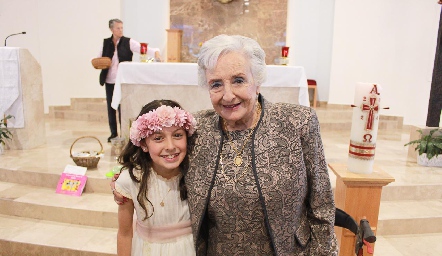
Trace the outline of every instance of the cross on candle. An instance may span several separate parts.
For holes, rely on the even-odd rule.
[[[374,119],[374,113],[377,112],[378,112],[379,108],[377,104],[376,105],[377,98],[375,97],[370,97],[369,102],[370,102],[369,106],[368,104],[363,104],[362,107],[362,111],[368,111],[368,115],[366,123],[366,130],[372,130],[373,123]]]

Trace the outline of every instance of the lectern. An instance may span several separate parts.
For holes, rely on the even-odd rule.
[[[4,74],[10,74],[6,77],[1,77],[3,80],[0,85],[5,92],[9,92],[12,86],[18,86],[19,95],[12,98],[11,102],[6,105],[2,105],[3,111],[6,115],[10,114],[21,120],[13,120],[22,124],[20,127],[13,127],[10,129],[13,136],[12,140],[6,142],[7,147],[11,149],[29,149],[37,147],[46,143],[45,130],[42,77],[40,65],[27,49],[12,47],[0,47],[0,71]],[[9,95],[4,94],[2,99],[7,100]],[[14,72],[10,72],[12,69]]]
[[[348,172],[346,164],[336,163],[330,163],[329,166],[336,176],[335,199],[336,207],[342,209],[350,215],[359,223],[361,219],[365,217],[369,222],[374,234],[376,234],[380,204],[382,188],[395,180],[394,178],[382,170],[374,166],[372,174],[361,174]],[[344,256],[355,255],[355,236],[351,231],[335,226],[335,230],[339,245],[339,255]],[[364,248],[364,256],[372,256]]]

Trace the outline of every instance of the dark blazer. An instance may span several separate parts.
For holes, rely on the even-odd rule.
[[[324,255],[328,256],[337,255],[337,243],[334,230],[335,207],[319,129],[319,125],[315,110],[298,105],[282,103],[273,104],[267,101],[260,95],[259,99],[263,110],[255,132],[252,136],[253,144],[252,166],[260,200],[265,216],[265,222],[276,255]],[[199,128],[189,142],[189,153],[190,167],[185,176],[185,180],[188,190],[188,200],[197,255],[206,255],[208,237],[205,222],[205,214],[219,164],[219,153],[224,139],[220,127],[218,114],[213,110],[207,110],[196,113]]]

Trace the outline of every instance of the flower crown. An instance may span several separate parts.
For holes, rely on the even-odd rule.
[[[146,138],[155,132],[161,131],[163,127],[168,127],[177,126],[182,128],[187,131],[188,136],[191,136],[194,132],[196,128],[196,121],[194,117],[188,112],[178,107],[172,107],[163,105],[142,115],[137,118],[132,124],[130,131],[130,139],[132,143],[136,146],[140,147],[140,141],[145,138]]]

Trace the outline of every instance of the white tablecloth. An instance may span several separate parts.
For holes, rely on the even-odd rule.
[[[24,115],[21,82],[20,75],[19,48],[15,47],[0,47],[0,119],[3,119],[4,115],[11,115],[15,117],[8,120],[8,128],[24,128]]]
[[[121,92],[121,84],[144,84],[169,85],[181,85],[198,86],[197,63],[148,63],[124,62],[119,64],[113,96],[112,103],[112,108],[117,109],[122,97]],[[285,66],[267,65],[267,81],[261,86],[266,87],[299,87],[299,97],[298,101],[300,105],[310,106],[309,100],[307,80],[305,73],[304,68],[299,66]]]

